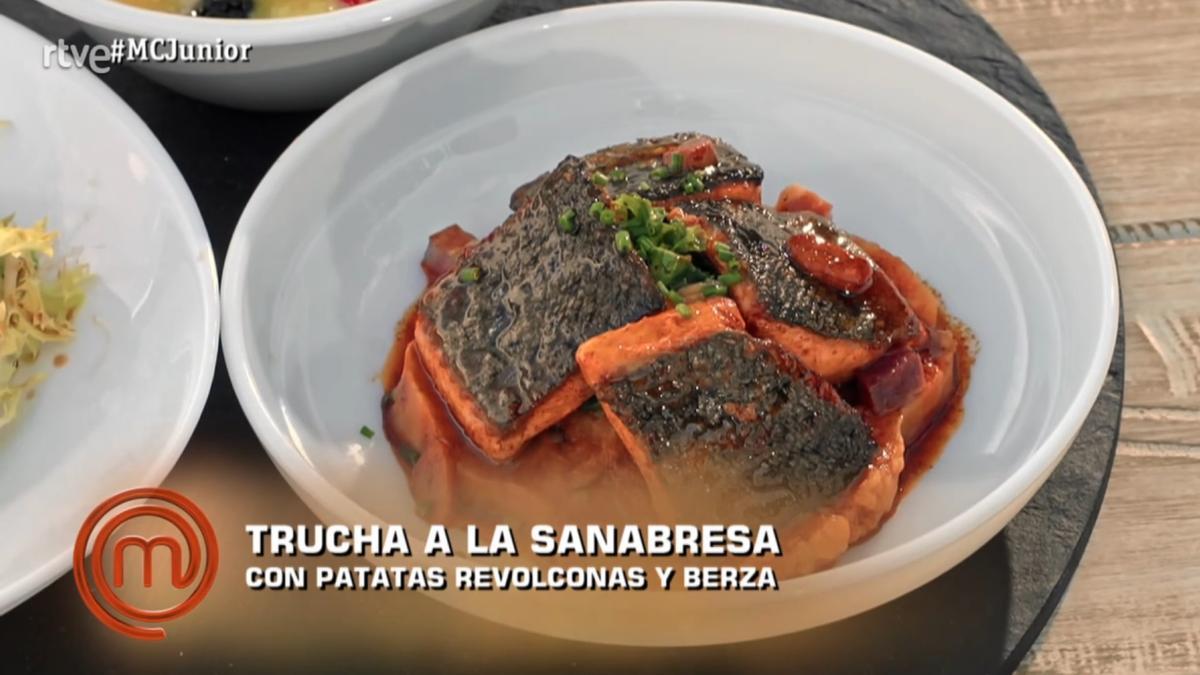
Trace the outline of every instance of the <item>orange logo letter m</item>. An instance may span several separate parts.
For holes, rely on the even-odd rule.
[[[120,538],[115,545],[113,554],[114,576],[113,580],[116,587],[124,587],[125,552],[128,547],[133,546],[142,550],[143,587],[148,588],[152,587],[152,555],[155,547],[166,546],[170,553],[170,568],[172,585],[179,590],[190,584],[194,575],[194,564],[185,572],[182,562],[183,553],[181,545],[175,538],[167,536],[156,536],[148,539],[137,535],[130,535]]]

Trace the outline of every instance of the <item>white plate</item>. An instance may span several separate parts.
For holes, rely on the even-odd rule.
[[[84,518],[100,501],[125,488],[159,484],[174,464],[194,428],[210,388],[217,350],[219,311],[214,259],[198,209],[175,165],[146,126],[117,96],[88,72],[42,68],[43,38],[0,16],[0,117],[11,125],[0,129],[0,210],[26,225],[45,215],[60,236],[57,253],[79,256],[97,275],[78,322],[78,336],[69,346],[43,356],[50,375],[17,421],[0,433],[0,614],[13,607],[69,569],[72,543]],[[69,356],[65,368],[49,367],[49,359],[60,350]]]
[[[766,168],[768,196],[792,180],[812,186],[834,203],[841,226],[891,247],[943,292],[950,309],[975,330],[982,344],[961,427],[940,460],[877,535],[852,551],[833,569],[785,583],[779,593],[703,594],[438,593],[434,596],[494,620],[577,639],[643,644],[695,644],[756,638],[810,627],[868,609],[915,588],[959,562],[997,532],[1037,489],[1068,447],[1100,389],[1116,336],[1117,288],[1113,256],[1098,209],[1066,159],[1030,121],[988,88],[939,60],[878,34],[805,14],[737,5],[674,2],[612,5],[538,16],[474,34],[419,57],[377,78],[325,114],[285,153],[262,182],[239,223],[224,271],[224,344],[236,391],[257,433],[283,474],[323,519],[415,523],[404,477],[381,434],[369,443],[357,434],[362,423],[378,426],[379,385],[374,381],[398,319],[423,287],[417,264],[428,234],[452,222],[481,235],[503,220],[510,190],[565,156],[631,138],[695,129],[725,137]]]
[[[279,19],[232,19],[202,18],[143,9],[115,0],[38,0],[44,4],[81,22],[97,42],[111,44],[114,39],[174,39],[186,44],[252,45],[248,62],[146,62],[130,58],[125,61],[158,82],[189,96],[221,105],[254,110],[310,110],[328,106],[359,85],[407,57],[478,27],[492,12],[500,0],[376,0],[337,11]]]

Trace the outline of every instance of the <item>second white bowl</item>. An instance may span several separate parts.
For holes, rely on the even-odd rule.
[[[38,0],[44,4],[82,22],[90,35],[102,44],[124,38],[162,38],[185,43],[251,45],[248,62],[224,63],[133,63],[147,77],[191,97],[235,108],[266,111],[305,110],[327,106],[383,70],[417,53],[477,28],[491,13],[500,0],[379,0],[329,13],[282,19],[219,19],[191,17],[141,9],[111,0]]]

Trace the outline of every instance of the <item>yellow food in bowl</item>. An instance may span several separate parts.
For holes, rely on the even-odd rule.
[[[352,0],[117,0],[123,3],[145,9],[178,14],[225,18],[282,18],[323,13],[358,4]]]
[[[42,220],[27,228],[17,227],[12,216],[0,217],[0,429],[15,419],[24,400],[32,397],[34,389],[47,375],[36,367],[38,358],[47,346],[70,341],[75,335],[75,318],[86,297],[85,289],[90,275],[87,265],[53,261],[56,233],[46,230],[46,221]]]

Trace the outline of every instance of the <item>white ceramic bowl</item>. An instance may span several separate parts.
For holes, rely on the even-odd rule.
[[[11,125],[0,129],[0,212],[14,212],[22,225],[47,215],[51,229],[60,232],[56,253],[85,261],[96,274],[71,343],[43,354],[41,365],[49,375],[17,420],[0,434],[0,614],[8,610],[68,570],[75,536],[88,513],[105,498],[128,488],[159,484],[171,469],[193,431],[209,391],[216,362],[219,314],[215,262],[199,211],[174,163],[139,117],[93,75],[81,71],[47,70],[28,55],[40,52],[44,39],[0,16],[0,92],[0,117]],[[58,352],[70,359],[62,369],[49,366]]]
[[[223,280],[224,348],[239,399],[273,460],[310,506],[325,520],[417,523],[403,473],[380,434],[368,442],[357,433],[363,423],[378,426],[380,389],[374,377],[390,344],[393,326],[424,285],[417,264],[429,234],[453,222],[481,235],[503,221],[511,189],[570,154],[633,138],[693,129],[723,136],[765,167],[768,195],[792,180],[811,185],[835,204],[840,224],[896,251],[943,293],[950,309],[976,331],[981,343],[962,425],[940,459],[881,531],[829,570],[783,583],[780,592],[707,594],[435,593],[435,597],[489,618],[545,633],[587,640],[643,644],[698,644],[749,639],[803,629],[871,608],[925,583],[965,558],[1001,529],[1042,483],[1064,453],[1099,392],[1116,338],[1117,288],[1114,260],[1100,214],[1080,178],[1048,138],[1002,98],[968,76],[929,55],[872,32],[806,14],[738,5],[670,2],[611,5],[544,15],[480,32],[424,54],[374,80],[330,110],[294,143],[266,176],[245,210],[230,247]],[[720,44],[722,57],[696,61],[695,46]]]
[[[209,44],[222,39],[225,44],[252,45],[249,63],[136,63],[143,74],[174,90],[199,99],[236,108],[270,111],[313,109],[327,106],[380,72],[410,56],[478,27],[491,13],[500,0],[380,0],[323,14],[281,19],[219,19],[191,17],[141,9],[112,0],[38,0],[43,3],[82,22],[95,40],[104,44],[120,38],[137,37],[174,39],[186,43]]]

